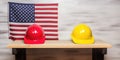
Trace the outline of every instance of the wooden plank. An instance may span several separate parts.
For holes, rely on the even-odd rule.
[[[71,49],[73,48],[69,49],[64,48],[66,49],[51,48],[47,48],[49,49],[27,49],[26,54],[27,52],[27,60],[92,60],[92,49],[87,48],[89,49],[78,49],[80,48],[76,49]]]
[[[109,48],[113,47],[109,44],[101,40],[96,40],[94,44],[77,44],[71,43],[73,42],[69,40],[61,41],[63,40],[53,41],[45,41],[45,44],[24,44],[23,40],[16,40],[18,41],[13,41],[12,43],[8,45],[8,48]]]

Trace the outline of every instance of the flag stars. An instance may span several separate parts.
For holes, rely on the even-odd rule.
[[[19,4],[21,3],[18,4],[14,3],[10,3],[10,16],[9,14],[10,18],[10,21],[13,22],[20,22],[18,23],[22,22],[20,23],[32,22],[30,23],[34,22],[34,17],[35,19],[34,14],[34,4]]]
[[[10,10],[12,10],[11,8]]]

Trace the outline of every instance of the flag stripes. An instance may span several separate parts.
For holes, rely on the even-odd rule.
[[[36,19],[57,19],[59,17],[55,16],[35,16]]]
[[[35,10],[59,10],[56,8],[35,8]]]
[[[24,40],[24,38],[21,38],[9,37],[9,39],[16,40]],[[58,40],[58,38],[46,38],[46,40]]]
[[[29,27],[31,25],[19,25],[11,24],[8,26],[19,27]],[[55,27],[59,27],[55,25],[41,25],[39,26],[46,27],[51,27],[49,28]]]
[[[58,12],[35,12],[35,14],[58,14]]]
[[[10,27],[10,31],[20,32],[24,31],[23,32],[27,30],[25,29],[11,29]],[[44,29],[44,31],[53,32],[58,32],[58,30],[52,30]]]
[[[43,3],[45,4],[35,4],[35,6],[58,6],[58,3],[45,3],[47,4]]]

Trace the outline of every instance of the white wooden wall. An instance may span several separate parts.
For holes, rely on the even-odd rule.
[[[101,39],[108,42],[112,44],[113,46],[112,48],[108,49],[108,53],[105,57],[106,60],[120,60],[120,0],[57,0],[59,1],[53,0],[35,0],[0,0],[0,60],[14,60],[14,56],[11,53],[11,49],[9,49],[6,47],[8,43],[12,42],[12,41],[8,39],[8,1],[23,2],[27,3],[46,2],[58,2],[59,4],[59,36],[60,40],[70,40],[70,34],[74,26],[80,23],[84,23],[88,24],[91,28],[96,39]]]

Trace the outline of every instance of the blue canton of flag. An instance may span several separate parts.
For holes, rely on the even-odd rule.
[[[35,18],[34,13],[34,4],[26,4],[14,3],[10,3],[9,7],[10,9],[9,16],[10,14],[9,18],[10,16],[10,22],[24,23],[28,23],[27,22],[31,23],[32,22],[33,23]]]

